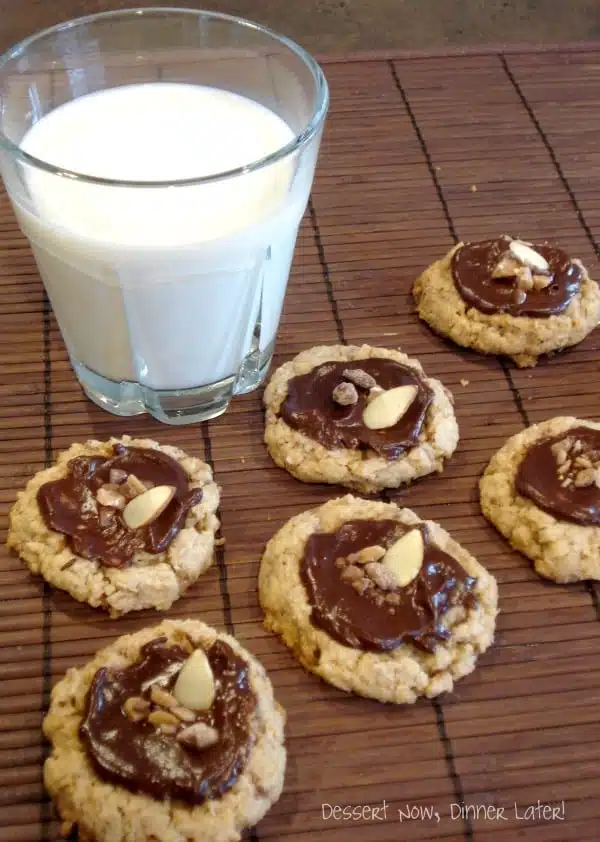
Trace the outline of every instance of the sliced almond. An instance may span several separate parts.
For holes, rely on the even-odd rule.
[[[422,533],[419,529],[413,529],[402,536],[388,549],[381,563],[394,573],[399,586],[404,587],[414,580],[418,574],[423,563],[424,553],[424,543]]]
[[[363,421],[366,427],[373,430],[385,429],[394,426],[406,412],[417,396],[417,387],[413,385],[406,385],[387,390],[380,394],[371,402],[367,404],[363,413]]]
[[[211,667],[205,652],[200,649],[196,649],[185,663],[180,671],[172,693],[180,706],[196,711],[209,709],[213,703],[216,691],[214,679]]]
[[[523,264],[538,272],[544,273],[548,271],[549,265],[545,258],[532,248],[521,241],[517,240],[512,240],[509,245],[509,249],[513,256]]]
[[[176,489],[172,486],[157,486],[148,490],[136,497],[128,503],[123,511],[123,518],[127,526],[133,530],[138,529],[149,524],[159,517],[173,499]]]

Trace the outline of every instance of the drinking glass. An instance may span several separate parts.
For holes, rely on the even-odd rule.
[[[170,425],[196,422],[222,414],[233,395],[254,390],[265,377],[270,364],[300,221],[308,200],[329,99],[326,81],[317,63],[299,45],[259,25],[223,14],[183,9],[149,8],[102,13],[66,22],[28,38],[0,57],[0,169],[21,229],[28,238],[77,377],[90,400],[122,417],[147,412]],[[157,84],[202,86],[238,95],[272,112],[289,127],[289,140],[262,157],[245,159],[228,171],[204,172],[200,153],[197,171],[166,180],[80,171],[68,161],[59,165],[22,149],[24,137],[45,115],[80,97],[124,86],[155,85],[143,92],[152,96]],[[243,113],[229,141],[244,149],[249,126]],[[162,164],[177,167],[177,151],[166,147]],[[160,130],[161,115],[157,107],[155,130]],[[118,172],[119,143],[113,155]],[[106,125],[107,142],[115,142]]]

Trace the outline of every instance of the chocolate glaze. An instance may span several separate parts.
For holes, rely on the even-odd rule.
[[[596,457],[600,461],[600,431],[582,426],[569,430],[557,436],[548,438],[533,445],[528,449],[518,468],[515,479],[515,488],[519,494],[530,499],[540,508],[554,516],[588,526],[600,525],[600,490],[595,484],[588,487],[576,487],[572,484],[566,488],[562,487],[557,472],[557,463],[551,449],[553,444],[567,438],[577,439],[583,442],[589,451],[595,451]]]
[[[343,580],[335,561],[368,546],[379,545],[386,548],[410,529],[394,520],[354,520],[346,523],[335,533],[314,533],[308,540],[300,569],[301,577],[312,607],[311,622],[340,643],[358,649],[376,651],[391,651],[406,641],[427,652],[434,652],[438,642],[448,639],[450,635],[443,625],[443,617],[451,607],[459,603],[472,607],[475,598],[472,591],[476,582],[456,560],[432,543],[425,527],[421,526],[425,543],[425,554],[421,571],[407,587],[395,589],[401,598],[399,605],[377,605],[368,590],[364,595],[359,594],[349,582]]]
[[[306,374],[291,378],[288,384],[288,395],[280,410],[281,417],[290,426],[329,449],[341,448],[365,450],[369,448],[390,459],[394,459],[415,444],[421,431],[433,395],[431,390],[415,370],[389,359],[381,358],[371,358],[347,362],[326,362]],[[343,376],[344,370],[361,369],[371,375],[384,390],[405,385],[415,385],[418,389],[417,396],[404,416],[392,427],[380,430],[370,430],[363,424],[362,417],[367,401],[368,391],[357,386],[358,402],[350,406],[342,406],[334,401],[332,395],[335,387],[346,380]]]
[[[527,292],[525,301],[519,304],[515,298],[515,278],[493,279],[492,274],[501,257],[508,249],[510,238],[504,237],[477,243],[466,243],[453,253],[451,269],[456,287],[462,298],[477,309],[487,314],[504,313],[514,316],[548,317],[563,312],[580,289],[582,274],[581,267],[572,262],[564,251],[546,244],[532,247],[548,261],[552,282],[544,290],[531,290]]]
[[[189,489],[187,476],[176,460],[159,450],[128,447],[117,443],[113,449],[114,457],[78,457],[69,461],[69,471],[66,477],[42,485],[37,494],[37,500],[44,520],[49,529],[66,535],[74,552],[81,557],[97,559],[107,566],[122,567],[140,550],[155,554],[164,552],[183,525],[190,508],[198,504],[202,498],[202,489]],[[111,468],[120,469],[154,485],[168,485],[176,488],[174,498],[161,515],[149,525],[133,531],[127,527],[120,512],[111,509],[106,522],[100,522],[102,506],[94,505],[96,491],[108,481]]]
[[[96,674],[89,692],[85,715],[80,728],[80,735],[93,765],[100,777],[135,792],[144,792],[158,799],[175,798],[194,804],[220,797],[233,786],[245,766],[252,744],[251,724],[257,700],[249,685],[248,664],[234,652],[227,643],[217,640],[207,652],[217,686],[216,698],[209,710],[198,715],[197,720],[217,729],[220,740],[214,745],[201,750],[189,748],[179,743],[174,736],[162,733],[147,721],[133,722],[123,711],[123,702],[132,697],[149,698],[150,688],[153,683],[169,691],[174,684],[179,670],[190,655],[181,646],[167,644],[166,638],[159,638],[144,645],[139,662],[122,669],[101,668]]]

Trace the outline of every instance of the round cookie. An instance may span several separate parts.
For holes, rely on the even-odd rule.
[[[218,633],[200,621],[169,621],[121,638],[100,652],[85,667],[70,670],[52,691],[51,704],[42,728],[53,748],[44,766],[44,781],[63,823],[65,836],[77,825],[79,842],[236,842],[244,829],[257,823],[281,794],[286,762],[283,709],[274,700],[272,686],[262,665],[230,636]],[[185,722],[171,730],[155,723],[148,711],[129,721],[125,708],[118,708],[115,736],[110,738],[108,749],[95,755],[89,751],[89,734],[103,733],[102,724],[109,721],[111,697],[103,685],[123,690],[122,677],[143,659],[143,646],[165,646],[167,652],[178,651],[184,660],[194,648],[203,649],[214,662],[210,647],[219,646],[228,670],[232,661],[243,666],[242,678],[216,681],[216,698],[205,716],[197,714],[222,729],[211,749],[208,739],[192,745],[182,732],[195,726]],[[169,797],[159,798],[146,792],[136,778],[137,790],[98,772],[97,762],[112,764],[127,775],[140,773],[119,765],[120,754],[130,749],[133,738],[157,769],[151,786],[162,784],[163,767],[169,786],[185,784],[185,775],[201,757],[203,765],[195,768],[195,793],[218,765],[210,752],[231,751],[230,733],[240,724],[231,711],[231,696],[226,697],[224,718],[211,712],[216,710],[224,686],[232,688],[234,705],[238,694],[243,693],[237,711],[251,698],[253,703],[245,708],[245,742],[239,746],[234,742],[236,764],[219,770],[224,785],[220,797],[208,797],[206,801]],[[163,706],[147,703],[153,712],[168,709],[168,700],[158,699]],[[177,675],[172,670],[160,684],[168,689]],[[108,701],[108,713],[96,702],[101,692]],[[155,699],[152,689],[142,691],[147,699]],[[166,761],[174,764],[176,775]]]
[[[493,641],[497,609],[497,588],[495,579],[437,523],[421,521],[415,513],[392,504],[366,500],[348,495],[291,518],[267,544],[259,572],[259,597],[265,616],[265,627],[279,635],[305,668],[342,690],[385,702],[414,703],[419,696],[434,697],[453,688],[454,681],[474,670],[477,658]],[[425,557],[416,578],[402,587],[390,588],[390,582],[381,576],[387,560],[367,564],[364,559],[380,557],[383,550],[390,553],[399,535],[418,531],[425,536]],[[361,584],[374,577],[383,587]],[[355,570],[362,565],[362,578]]]
[[[304,481],[337,484],[367,493],[387,488],[395,488],[431,473],[442,470],[445,461],[456,449],[459,437],[451,393],[438,380],[426,377],[419,362],[396,350],[364,346],[343,345],[318,346],[302,352],[274,372],[264,394],[266,411],[265,442],[272,459],[296,478]],[[387,366],[399,364],[414,381],[419,384],[419,396],[413,405],[425,394],[428,403],[422,402],[421,421],[416,433],[398,452],[377,450],[363,442],[360,446],[347,447],[333,436],[325,444],[318,440],[319,433],[308,435],[302,429],[291,426],[292,418],[283,419],[291,388],[301,378],[314,375],[315,371],[324,371],[329,362],[337,365],[335,379],[322,380],[330,385],[324,406],[327,412],[361,409],[370,398],[369,390],[357,385],[358,402],[355,406],[341,407],[334,402],[332,385],[346,383],[347,378],[342,375],[347,370],[361,370],[361,363],[375,371],[378,365]],[[377,440],[377,431],[372,439]]]
[[[34,573],[42,575],[49,584],[66,591],[79,601],[108,610],[113,617],[145,608],[168,609],[213,563],[214,534],[220,525],[215,515],[219,504],[219,488],[213,481],[211,468],[201,460],[187,455],[176,447],[160,445],[149,439],[138,440],[126,436],[103,442],[91,440],[83,444],[74,444],[59,456],[55,465],[36,474],[19,494],[10,514],[7,544],[17,552]],[[130,557],[124,549],[120,558],[102,560],[97,553],[106,549],[93,535],[83,557],[78,534],[75,521],[66,523],[67,534],[50,529],[40,507],[40,489],[60,488],[59,484],[52,486],[45,484],[66,481],[73,477],[71,460],[110,460],[119,446],[123,449],[133,448],[163,455],[175,463],[168,475],[179,475],[180,482],[188,487],[190,506],[176,509],[180,519],[179,530],[171,540],[170,534],[151,552],[144,547],[132,550]],[[84,488],[87,497],[78,497],[72,504],[82,507],[77,517],[104,517],[104,509],[108,508],[106,525],[101,529],[112,529],[115,524],[136,547],[136,537],[124,528],[122,514],[118,509],[100,506]],[[108,490],[111,495],[116,491],[118,503],[121,487],[111,485]],[[54,517],[70,518],[71,512],[61,511]],[[139,490],[135,488],[129,495],[145,490],[143,483]],[[177,494],[171,506],[180,506]],[[169,516],[171,508],[167,507],[164,517]],[[116,477],[122,482],[124,471]],[[131,484],[127,476],[127,490]],[[51,507],[56,505],[51,496]]]
[[[532,560],[538,574],[559,583],[591,579],[600,580],[600,489],[596,483],[593,469],[588,468],[587,447],[580,450],[576,443],[588,430],[600,447],[600,424],[571,417],[556,417],[530,427],[511,437],[491,459],[480,481],[480,497],[483,514],[514,547]],[[528,453],[530,458],[544,458],[545,469],[536,471],[536,464],[523,462]],[[560,454],[565,438],[578,452],[564,457]],[[590,512],[596,513],[596,523],[585,524]],[[557,461],[552,464],[552,476],[548,475],[550,458]],[[560,471],[563,464],[569,471]]]
[[[512,241],[508,236],[497,240],[474,244],[460,242],[446,256],[429,266],[415,282],[413,291],[419,315],[433,330],[460,345],[487,354],[496,354],[511,357],[519,367],[535,366],[540,355],[557,351],[580,342],[596,327],[600,318],[600,290],[597,283],[590,279],[584,266],[577,260],[570,260],[562,251],[546,246],[534,246],[538,250],[554,256],[557,265],[563,260],[564,281],[562,291],[549,282],[545,288],[524,290],[520,286],[529,287],[533,282],[529,266],[515,264],[518,275],[493,279],[492,274],[497,271],[503,274],[502,268],[498,269],[504,248]],[[474,290],[465,285],[461,296],[455,278],[455,271],[473,271],[474,260],[466,268],[458,262],[458,254],[465,248],[482,251],[486,247],[485,260],[500,258],[494,266],[481,262],[478,268],[486,271],[477,278],[478,288]],[[560,312],[551,313],[553,296],[564,293],[563,303],[569,302]],[[498,307],[496,311],[482,303],[477,291],[489,297],[490,291]],[[574,287],[566,269],[580,277],[580,283]],[[539,276],[539,283],[544,284],[550,277]],[[479,307],[472,303],[479,300]]]

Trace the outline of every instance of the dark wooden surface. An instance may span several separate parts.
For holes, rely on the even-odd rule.
[[[18,488],[73,441],[128,432],[175,443],[210,460],[223,490],[221,514],[227,545],[218,552],[218,563],[168,614],[174,617],[197,617],[236,634],[265,664],[288,715],[289,763],[283,797],[250,838],[291,842],[388,842],[421,840],[455,842],[594,842],[600,815],[600,671],[598,667],[598,584],[560,587],[541,581],[483,520],[477,503],[476,480],[495,448],[525,425],[563,412],[598,418],[599,333],[571,351],[525,371],[460,350],[435,337],[414,315],[409,289],[417,272],[461,238],[482,238],[509,231],[533,240],[554,239],[598,274],[597,241],[600,234],[600,50],[580,52],[327,62],[333,103],[310,207],[304,221],[278,342],[277,363],[318,342],[362,342],[398,347],[421,359],[428,373],[441,378],[454,391],[462,443],[444,473],[390,496],[439,521],[486,564],[499,580],[501,611],[496,644],[450,696],[400,709],[346,696],[303,671],[278,641],[264,631],[256,593],[257,564],[265,542],[288,517],[340,493],[340,489],[300,484],[272,464],[263,446],[260,394],[236,400],[223,418],[201,426],[173,429],[146,419],[119,420],[94,407],[78,390],[28,247],[17,229],[5,198],[0,205],[0,502],[3,527]],[[5,842],[46,842],[55,838],[56,826],[42,788],[40,725],[53,681],[118,635],[159,620],[156,612],[114,621],[31,578],[20,561],[4,552],[0,560],[0,670],[0,838]],[[322,805],[380,805],[386,800],[387,819],[344,822],[323,819]],[[524,810],[538,803],[564,806],[563,820],[525,819]],[[399,821],[398,809],[431,807],[440,817]],[[478,818],[460,818],[454,805],[463,801],[480,809]],[[493,821],[486,805],[504,808],[504,817]]]

